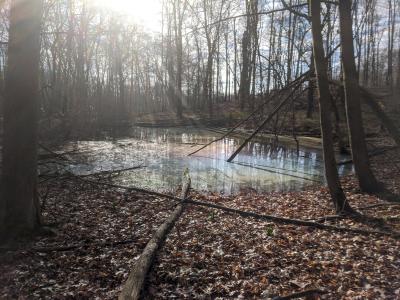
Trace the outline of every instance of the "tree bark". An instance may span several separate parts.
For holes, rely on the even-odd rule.
[[[243,34],[242,41],[242,66],[240,78],[239,94],[240,104],[240,108],[243,112],[245,105],[245,104],[249,97],[250,91],[249,66],[250,64],[249,50],[250,42],[250,35],[248,30],[246,29]]]
[[[38,85],[38,78],[40,47],[40,30],[42,11],[42,0],[14,0],[11,4],[8,55],[8,65],[6,77],[6,95],[4,103],[4,127],[2,180],[3,192],[1,200],[4,212],[0,228],[8,235],[14,236],[30,232],[39,225],[39,209],[36,196],[37,182],[37,119],[39,90]]]
[[[342,59],[345,96],[345,102],[351,149],[355,169],[361,190],[365,192],[376,192],[381,191],[382,187],[376,179],[370,167],[362,119],[360,90],[354,57],[354,51],[352,31],[351,6],[351,1],[347,0],[339,0],[340,26],[340,30],[342,54]]]
[[[182,199],[170,216],[166,220],[157,230],[146,246],[131,272],[125,284],[121,293],[118,298],[120,300],[133,300],[140,299],[141,292],[143,289],[145,281],[155,257],[158,249],[160,249],[168,234],[175,224],[181,215],[185,207],[185,202],[189,192],[190,186],[190,178],[187,178],[182,187]]]
[[[308,119],[311,119],[314,111],[315,110],[314,107],[314,58],[313,54],[311,54],[310,77],[308,85],[307,105],[307,111],[306,115]]]
[[[323,143],[323,151],[325,170],[325,174],[328,186],[332,199],[334,205],[337,212],[352,212],[352,210],[341,187],[337,170],[333,142],[333,138],[331,120],[330,97],[329,86],[327,74],[327,63],[325,59],[322,36],[321,32],[322,28],[320,19],[321,15],[320,0],[309,0],[309,3],[311,15],[313,46],[314,60],[315,69],[319,94],[321,131]]]

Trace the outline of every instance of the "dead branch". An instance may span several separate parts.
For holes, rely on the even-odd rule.
[[[129,191],[134,191],[152,195],[155,196],[166,198],[174,200],[181,201],[181,199],[172,195],[170,195],[149,190],[143,188],[133,187],[129,187],[110,183],[102,181],[96,181],[80,177],[70,172],[68,172],[69,177],[67,178],[78,180],[88,184],[100,186],[105,186],[113,188],[126,190]]]
[[[126,240],[110,242],[98,242],[88,243],[76,244],[60,246],[38,247],[34,247],[28,251],[44,253],[53,252],[60,252],[73,250],[78,249],[87,248],[95,246],[100,248],[103,247],[111,247],[133,243],[137,241],[136,239],[130,239]]]
[[[42,144],[39,143],[38,146],[50,154],[48,155],[44,155],[43,157],[47,158],[51,156],[52,157],[56,157],[60,159],[60,160],[69,161],[71,160],[65,156],[65,155],[57,153],[46,146]]]
[[[305,220],[295,219],[280,217],[269,215],[263,215],[252,212],[248,212],[226,207],[219,205],[211,203],[188,199],[184,202],[196,205],[201,206],[214,208],[231,213],[237,214],[243,217],[249,217],[261,220],[266,220],[271,221],[282,224],[296,225],[301,226],[311,227],[319,229],[327,230],[339,232],[345,232],[366,235],[390,236],[396,239],[400,239],[400,233],[394,232],[388,232],[367,230],[333,226]],[[181,199],[172,195],[165,194],[140,188],[132,187],[128,187],[112,184],[110,183],[98,182],[80,178],[78,176],[79,180],[80,180],[89,184],[109,186],[110,187],[124,189],[130,191],[136,191],[152,195],[166,198],[177,201],[181,201]]]
[[[137,166],[127,168],[112,170],[101,171],[99,172],[82,175],[78,175],[76,176],[83,177],[99,176],[106,175],[110,175],[114,173],[119,173],[134,170],[146,167],[147,166],[139,165]]]
[[[344,215],[328,215],[323,217],[322,217],[315,219],[316,218],[311,219],[307,219],[307,221],[312,221],[316,222],[321,223],[331,220],[338,220],[346,218],[346,216]]]
[[[329,293],[328,292],[328,291],[320,289],[311,289],[300,292],[297,292],[289,295],[273,297],[272,300],[284,300],[293,299],[310,296],[314,296],[318,294],[320,295]]]
[[[229,158],[227,161],[230,162],[235,158],[251,139],[253,139],[264,126],[272,119],[275,114],[279,112],[282,107],[290,100],[293,95],[301,85],[303,82],[303,80],[300,80],[295,86],[291,92],[283,99],[267,117],[257,129],[245,140]]]
[[[277,93],[272,95],[265,101],[260,105],[244,119],[239,122],[227,132],[220,137],[206,144],[195,151],[188,154],[188,156],[191,156],[205,148],[214,143],[222,140],[229,135],[234,132],[237,128],[245,123],[250,120],[251,116],[252,117],[259,112],[260,112],[263,107],[282,92],[288,89],[299,82],[301,80],[302,80],[310,74],[309,70],[300,76],[295,80],[282,89]]]
[[[400,239],[400,233],[394,232],[388,232],[368,230],[352,228],[340,227],[331,225],[327,225],[316,222],[302,220],[298,219],[294,219],[269,215],[263,215],[252,212],[248,212],[226,207],[220,205],[188,199],[187,202],[196,205],[214,208],[231,213],[237,214],[243,217],[249,217],[254,218],[260,220],[265,220],[272,221],[276,223],[294,225],[305,226],[320,229],[339,232],[343,232],[354,233],[364,235],[376,235],[381,236],[383,235],[392,237],[396,239]]]
[[[377,203],[379,204],[375,204],[371,205],[358,208],[360,210],[366,210],[378,207],[387,206],[400,206],[400,203]]]

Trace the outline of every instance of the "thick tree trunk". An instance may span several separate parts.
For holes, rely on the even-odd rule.
[[[351,149],[352,149],[352,156],[356,173],[361,190],[365,192],[379,192],[382,188],[374,176],[370,167],[362,119],[360,90],[354,57],[354,51],[352,31],[351,8],[351,1],[347,0],[339,0],[340,24],[340,28],[342,55],[343,72],[345,92],[345,102]]]
[[[330,97],[329,86],[327,74],[327,64],[325,59],[321,29],[322,29],[320,17],[321,15],[320,0],[310,0],[309,3],[310,8],[312,25],[313,47],[315,69],[317,80],[319,95],[321,128],[323,143],[323,150],[325,170],[325,174],[329,189],[335,208],[337,212],[351,212],[352,210],[341,187],[338,175],[333,144],[333,138],[331,120]]]
[[[39,225],[37,198],[36,194],[37,182],[37,114],[38,108],[37,104],[39,95],[38,77],[40,46],[40,26],[42,11],[42,0],[14,0],[11,4],[8,58],[8,67],[6,77],[6,95],[4,103],[4,129],[3,152],[3,165],[2,176],[3,194],[1,199],[5,212],[0,227],[6,234],[15,235],[29,232]]]

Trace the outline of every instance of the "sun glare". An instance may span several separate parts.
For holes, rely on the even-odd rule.
[[[161,4],[160,0],[92,0],[93,5],[100,7],[100,8],[109,9],[121,14],[122,15],[135,22],[152,31],[160,31],[160,24]]]

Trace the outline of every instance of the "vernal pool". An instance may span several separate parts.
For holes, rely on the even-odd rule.
[[[192,128],[155,128],[133,127],[127,136],[102,140],[70,142],[63,146],[64,151],[76,150],[78,154],[73,158],[81,163],[68,166],[73,173],[82,175],[101,171],[123,169],[143,165],[140,169],[123,172],[112,180],[120,185],[140,187],[161,191],[172,191],[181,185],[182,175],[185,169],[189,169],[193,188],[200,191],[220,192],[227,194],[236,193],[244,189],[251,189],[261,192],[299,190],[310,184],[324,183],[322,154],[319,150],[302,148],[298,150],[272,146],[268,140],[264,143],[254,142],[249,143],[235,159],[232,163],[225,162],[242,141],[237,138],[226,138],[209,146],[192,156],[187,155],[207,143],[221,136],[221,134],[204,129]],[[341,176],[352,171],[352,165],[343,165],[338,168]]]

